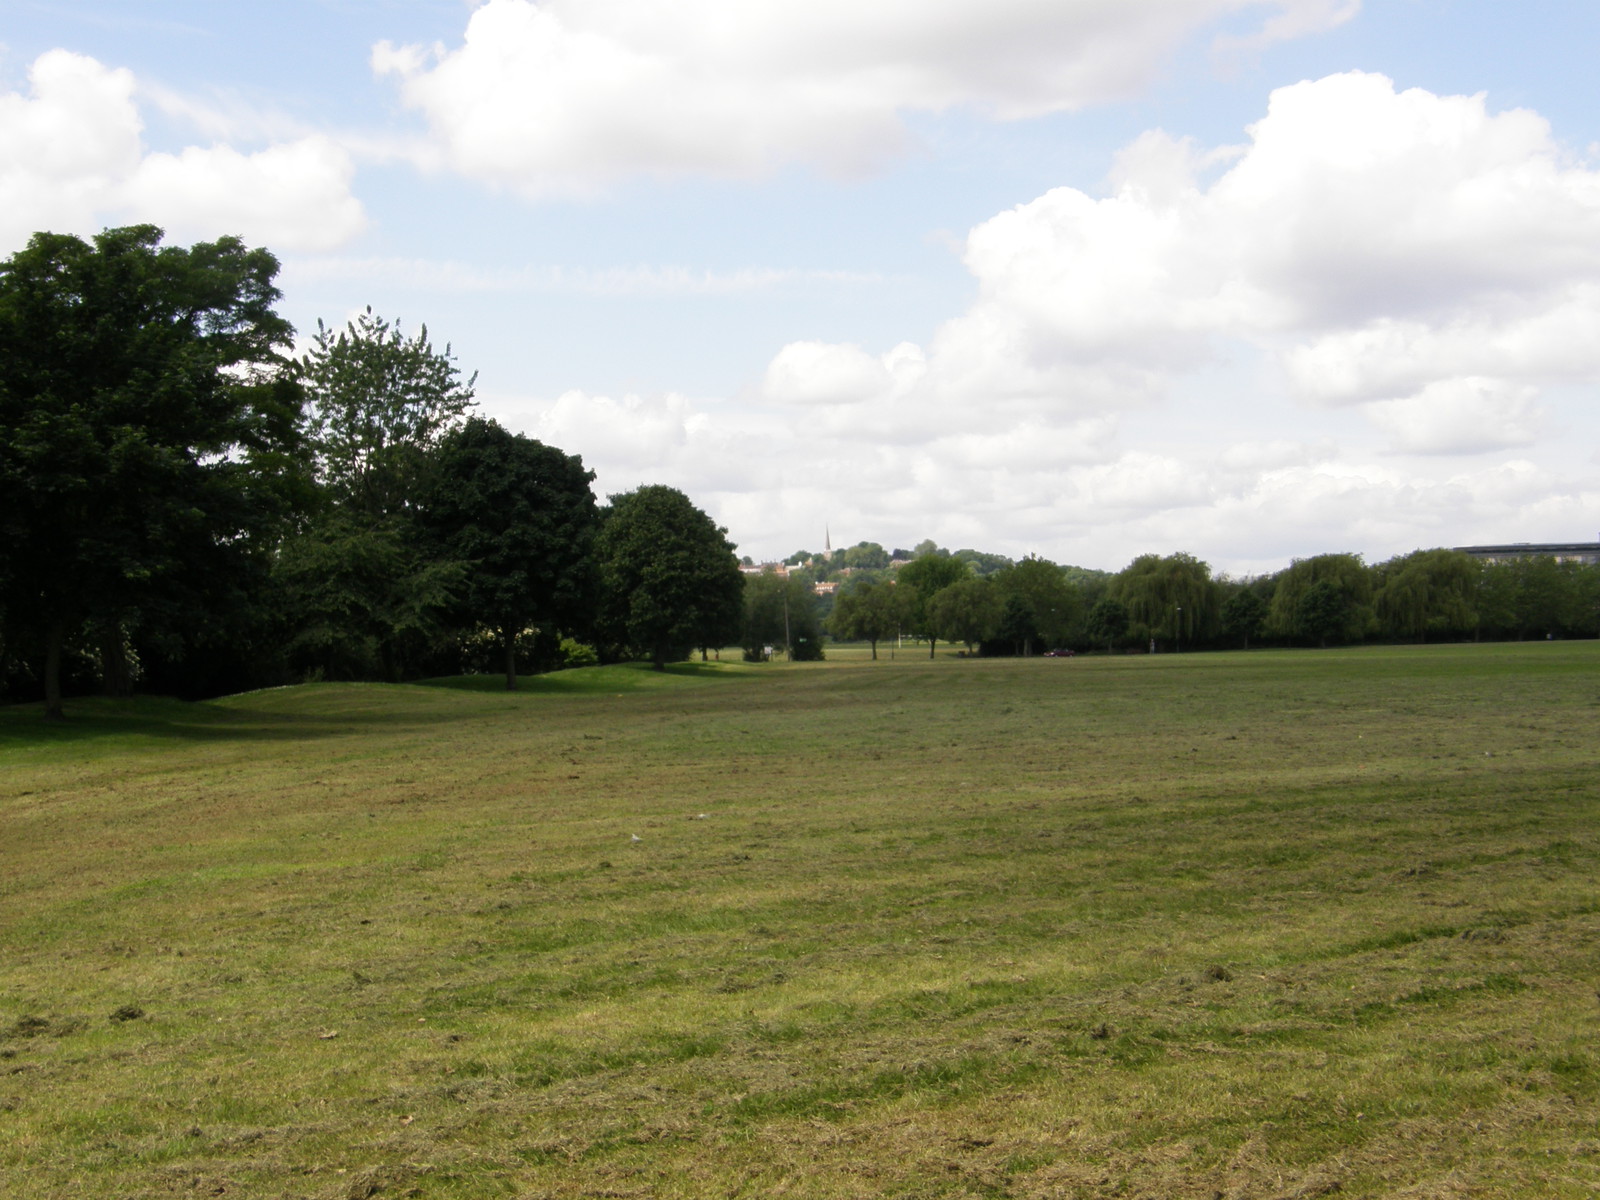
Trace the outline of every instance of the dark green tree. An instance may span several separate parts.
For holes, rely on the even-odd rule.
[[[1032,608],[1020,595],[1014,593],[1005,596],[1000,618],[995,627],[994,640],[1007,644],[1013,653],[1025,656],[1030,654],[1033,643],[1039,639],[1040,635]]]
[[[440,560],[459,562],[465,570],[460,602],[469,623],[494,630],[501,643],[508,691],[516,688],[518,638],[537,625],[552,633],[580,631],[593,607],[595,588],[592,551],[600,515],[590,488],[594,476],[578,457],[508,430],[491,420],[472,418],[445,436],[439,446],[421,511],[421,525],[434,539]]]
[[[1295,631],[1302,636],[1317,639],[1321,647],[1326,648],[1329,639],[1342,637],[1351,626],[1353,605],[1349,595],[1328,579],[1322,579],[1315,582],[1302,592],[1296,606]]]
[[[88,637],[100,643],[104,681],[116,692],[131,683],[126,656],[130,635],[157,632],[178,643],[248,602],[295,493],[299,393],[280,358],[293,329],[275,312],[277,259],[232,237],[187,248],[161,245],[162,230],[145,225],[103,231],[90,244],[74,236],[41,233],[0,266],[0,541],[6,548],[0,603],[10,633],[40,654],[47,715],[62,715],[61,662],[69,638]]]
[[[471,409],[474,377],[462,382],[448,345],[441,351],[431,346],[425,326],[410,338],[369,310],[336,334],[319,322],[317,338],[296,367],[307,397],[306,437],[322,492],[318,512],[283,549],[276,577],[292,633],[287,642],[292,664],[304,671],[342,677],[405,678],[434,657],[451,636],[451,617],[466,578],[460,563],[442,559],[417,523],[438,446]]]
[[[1230,636],[1241,639],[1244,649],[1248,650],[1251,638],[1259,638],[1264,628],[1267,614],[1267,604],[1255,590],[1248,586],[1238,587],[1223,605],[1221,612],[1221,629]]]
[[[718,647],[738,641],[742,626],[744,578],[725,532],[675,488],[655,484],[612,497],[595,543],[601,591],[601,630],[613,645],[628,647],[663,670],[667,662],[683,658],[694,648]]]
[[[1089,611],[1086,622],[1086,633],[1092,642],[1105,644],[1108,652],[1114,649],[1115,644],[1127,635],[1129,624],[1128,610],[1120,601],[1110,598],[1104,598],[1097,602]]]
[[[1006,598],[1016,598],[1025,606],[1037,638],[1054,647],[1064,646],[1083,619],[1083,605],[1080,590],[1071,583],[1061,569],[1047,560],[1031,555],[1018,562],[998,571],[990,577]],[[1034,638],[1027,638],[1019,652],[1025,655],[1032,654]]]

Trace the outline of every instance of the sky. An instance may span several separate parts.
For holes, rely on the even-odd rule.
[[[0,0],[0,256],[42,229],[90,235],[107,226],[152,221],[180,244],[234,233],[280,257],[281,311],[304,337],[366,308],[450,346],[488,417],[583,458],[602,497],[654,482],[680,487],[756,561],[869,539],[894,549],[923,541],[1116,571],[1140,554],[1188,552],[1235,576],[1269,572],[1318,552],[1359,552],[1371,563],[1429,546],[1600,538],[1600,7],[1591,0],[602,0]]]

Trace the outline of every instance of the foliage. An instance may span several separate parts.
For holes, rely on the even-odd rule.
[[[1267,604],[1253,588],[1245,586],[1237,588],[1222,606],[1220,617],[1222,631],[1231,637],[1240,638],[1244,648],[1248,649],[1251,638],[1259,638],[1265,627],[1267,615]]]
[[[915,589],[899,581],[885,582],[868,581],[852,584],[839,594],[829,621],[829,630],[839,640],[865,640],[871,644],[871,657],[877,659],[877,642],[896,637],[908,620],[908,614],[916,605]]]
[[[780,576],[771,570],[757,575],[746,576],[744,582],[744,620],[741,641],[746,650],[756,652],[757,658],[766,646],[782,646],[790,661],[816,661],[822,657],[821,626],[818,618],[816,594],[804,580],[794,575]]]
[[[1325,554],[1306,559],[1298,559],[1276,577],[1276,589],[1269,607],[1268,630],[1277,636],[1311,638],[1323,644],[1330,640],[1347,642],[1361,640],[1373,619],[1371,600],[1372,589],[1370,573],[1358,554]],[[1325,583],[1329,586],[1308,607],[1301,602],[1306,592],[1318,583]]]
[[[1021,561],[999,571],[991,577],[1007,601],[1016,599],[1026,611],[1028,627],[1034,632],[1029,636],[1018,640],[1023,654],[1031,653],[1036,638],[1053,647],[1066,646],[1082,622],[1084,609],[1081,593],[1067,578],[1060,568],[1047,560],[1031,555]]]
[[[950,557],[968,564],[973,573],[980,578],[986,578],[1014,565],[1014,560],[1004,555],[982,552],[972,549],[961,549],[953,552]]]
[[[1218,589],[1211,577],[1209,566],[1184,552],[1163,557],[1146,555],[1137,558],[1117,576],[1112,585],[1112,596],[1126,607],[1131,624],[1140,625],[1153,638],[1193,644],[1213,635],[1218,619]]]
[[[502,642],[508,691],[516,686],[516,641],[521,632],[537,625],[570,631],[584,628],[596,600],[591,548],[599,515],[590,487],[594,476],[577,457],[505,429],[496,422],[473,418],[443,437],[418,519],[439,549],[439,560],[463,564],[464,583],[459,600],[461,620],[495,628]]]
[[[961,580],[940,590],[928,603],[927,616],[938,636],[947,642],[962,642],[968,650],[994,636],[1003,613],[1005,596],[996,585],[986,579],[970,578]]]
[[[297,365],[308,401],[306,437],[315,457],[319,479],[339,508],[358,519],[374,521],[408,512],[423,489],[429,455],[472,406],[476,374],[462,383],[448,344],[441,352],[432,347],[425,324],[411,339],[369,308],[336,335],[320,322],[313,344]]]
[[[1481,571],[1470,555],[1451,549],[1422,550],[1392,560],[1378,568],[1379,583],[1373,600],[1376,613],[1389,635],[1425,641],[1428,635],[1462,635],[1475,630],[1479,620],[1473,604]]]
[[[662,485],[650,485],[611,498],[595,543],[601,591],[599,629],[614,646],[625,646],[650,660],[657,670],[697,648],[719,647],[738,640],[743,616],[744,577],[725,532],[678,490]]]
[[[1097,602],[1089,611],[1086,622],[1086,634],[1092,642],[1105,645],[1108,651],[1112,650],[1118,642],[1127,636],[1130,622],[1127,608],[1120,601],[1108,597]]]
[[[905,595],[905,611],[903,616],[906,627],[916,634],[929,640],[929,653],[932,658],[939,635],[929,614],[929,605],[934,597],[945,588],[972,577],[969,565],[934,549],[925,553],[919,545],[919,557],[897,570],[896,577],[899,584],[913,590]]]
[[[272,540],[296,498],[295,430],[300,394],[280,366],[293,330],[275,311],[277,259],[230,237],[185,248],[161,245],[162,231],[143,225],[103,231],[89,244],[74,236],[42,233],[0,265],[0,536],[6,548],[0,591],[7,639],[41,655],[48,712],[61,715],[60,662],[69,639],[87,632],[101,643],[106,678],[119,690],[131,683],[125,664],[129,634],[154,633],[176,643],[246,612],[259,585]]]

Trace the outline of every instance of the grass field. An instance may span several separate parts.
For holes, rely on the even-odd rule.
[[[1533,644],[1020,661],[835,656],[824,664],[598,668],[531,680],[514,696],[459,680],[432,686],[323,685],[255,693],[208,704],[77,702],[65,727],[44,726],[36,709],[0,709],[0,1194],[9,1197],[1041,1197],[1594,1196],[1600,1187],[1600,643]]]

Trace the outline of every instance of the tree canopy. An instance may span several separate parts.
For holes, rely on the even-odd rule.
[[[285,513],[292,496],[299,395],[279,356],[293,337],[290,325],[275,312],[277,259],[232,237],[185,247],[163,246],[160,228],[141,225],[103,231],[90,243],[70,235],[39,233],[0,266],[0,530],[9,560],[0,596],[10,637],[42,650],[47,713],[61,715],[60,659],[67,637],[88,629],[101,645],[107,681],[120,688],[128,635],[156,624],[176,638],[209,622],[218,604],[237,604],[242,581],[260,574],[263,537]]]
[[[517,638],[540,623],[570,632],[586,623],[596,597],[591,552],[600,517],[590,486],[594,476],[577,457],[510,431],[493,421],[473,417],[443,438],[422,504],[422,525],[438,542],[444,558],[464,564],[464,580],[460,603],[472,620],[496,631],[502,644],[508,691],[516,686]]]
[[[697,647],[720,646],[737,640],[742,624],[744,578],[725,532],[675,488],[652,485],[612,497],[595,543],[601,588],[601,629],[614,645],[630,647],[649,658],[658,670]]]

